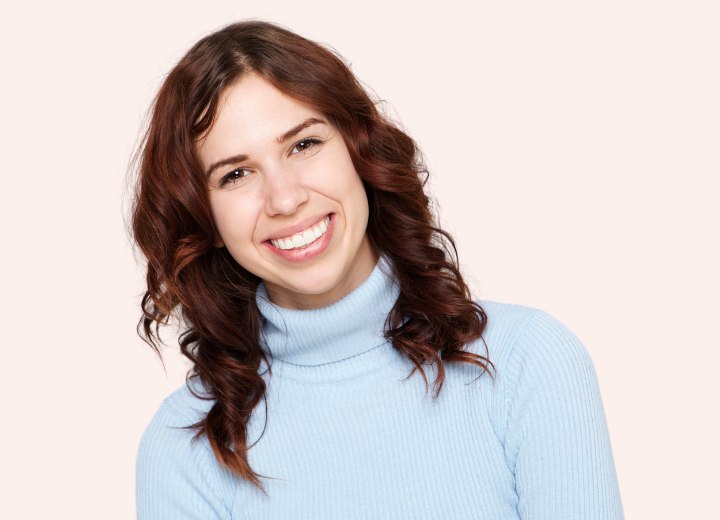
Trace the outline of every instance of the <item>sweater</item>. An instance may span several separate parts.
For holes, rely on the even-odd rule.
[[[262,281],[257,288],[256,301],[263,318],[262,345],[271,355],[272,376],[261,370],[267,384],[266,404],[261,400],[248,422],[248,461],[255,472],[261,474],[268,496],[219,465],[205,436],[192,443],[193,430],[178,429],[202,418],[214,401],[195,398],[185,384],[165,399],[144,432],[137,452],[136,471],[137,512],[139,520],[184,519],[355,519],[618,520],[624,518],[605,415],[593,362],[583,344],[566,326],[545,311],[526,306],[478,299],[489,319],[482,338],[465,346],[466,350],[487,356],[495,364],[494,380],[478,366],[465,363],[445,363],[445,381],[437,398],[432,398],[436,367],[427,364],[428,390],[419,371],[408,377],[414,365],[382,336],[385,319],[401,291],[389,268],[389,260],[382,256],[364,283],[330,306],[308,310],[285,309],[272,304]],[[189,382],[195,392],[207,392],[196,379]]]

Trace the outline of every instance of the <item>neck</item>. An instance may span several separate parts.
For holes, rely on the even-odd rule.
[[[384,342],[385,320],[399,295],[399,285],[393,276],[390,261],[381,255],[368,276],[357,287],[337,301],[327,306],[304,310],[291,309],[274,304],[270,299],[264,281],[259,283],[256,295],[257,306],[264,319],[263,330],[263,339],[273,358],[280,359],[288,363],[300,365],[318,365],[340,361],[376,347]]]
[[[308,310],[327,306],[340,299],[360,285],[369,275],[373,268],[377,264],[378,258],[371,246],[366,235],[351,265],[347,267],[345,272],[340,274],[341,282],[330,290],[319,294],[304,294],[291,291],[277,284],[265,281],[263,283],[269,299],[278,306],[288,309],[303,310]]]

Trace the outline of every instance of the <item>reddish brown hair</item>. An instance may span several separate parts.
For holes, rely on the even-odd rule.
[[[200,378],[215,401],[208,414],[191,428],[197,428],[196,439],[206,434],[219,463],[264,491],[258,475],[248,466],[246,432],[249,415],[265,394],[265,383],[259,372],[262,360],[271,365],[259,343],[262,320],[254,300],[259,279],[239,265],[225,248],[212,247],[217,233],[210,211],[208,188],[196,150],[196,141],[212,126],[221,93],[250,70],[260,74],[282,91],[322,112],[341,133],[367,193],[370,211],[367,233],[374,250],[389,257],[402,291],[388,316],[386,338],[415,365],[408,378],[418,369],[429,387],[423,364],[437,363],[436,396],[440,393],[445,376],[443,362],[474,363],[489,373],[490,359],[464,350],[464,345],[481,338],[488,319],[483,309],[472,298],[459,270],[455,244],[451,236],[434,224],[430,201],[423,189],[428,174],[415,141],[382,115],[343,60],[329,49],[269,22],[252,20],[229,25],[197,42],[167,76],[156,96],[148,129],[139,152],[140,161],[131,218],[133,238],[147,260],[147,289],[141,303],[143,314],[137,328],[142,338],[160,355],[160,329],[177,311],[186,327],[179,338],[181,352],[194,363],[187,379]]]

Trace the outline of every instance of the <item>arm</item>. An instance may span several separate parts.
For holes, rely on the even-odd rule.
[[[508,358],[508,386],[505,394],[506,424],[505,454],[510,467],[514,468],[519,502],[518,509],[522,520],[622,520],[623,512],[607,426],[595,370],[588,352],[576,336],[563,324],[544,311],[537,311],[530,319]]]
[[[139,446],[136,465],[136,484],[137,516],[138,520],[177,520],[184,519],[211,520],[230,519],[232,499],[235,487],[230,472],[221,468],[217,462],[206,438],[191,442],[194,431],[176,427],[192,424],[192,420],[184,418],[165,401],[146,429]]]

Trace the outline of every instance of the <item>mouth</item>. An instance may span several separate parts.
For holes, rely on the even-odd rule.
[[[319,258],[330,246],[333,240],[336,216],[334,213],[329,213],[326,217],[299,233],[278,239],[270,239],[263,242],[268,251],[279,258],[291,263],[300,264]]]
[[[327,233],[330,223],[334,213],[329,213],[323,218],[319,220],[314,224],[303,230],[293,234],[275,239],[269,239],[264,242],[276,248],[282,250],[301,250],[306,248],[313,244]]]

